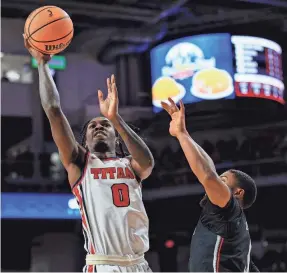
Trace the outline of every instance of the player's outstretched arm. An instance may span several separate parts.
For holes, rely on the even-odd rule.
[[[79,148],[69,123],[66,117],[62,111],[60,104],[60,100],[58,91],[53,79],[50,73],[48,65],[41,61],[38,66],[39,75],[40,91],[40,96],[42,105],[45,112],[49,120],[51,128],[53,138],[58,148],[61,159],[64,166],[68,171],[70,163],[73,163],[77,157]]]
[[[150,174],[153,168],[154,164],[154,159],[149,149],[142,139],[125,123],[118,113],[118,96],[115,78],[113,74],[111,79],[107,78],[108,95],[106,99],[103,98],[103,93],[99,89],[98,93],[100,109],[102,114],[111,121],[117,131],[123,140],[128,150],[132,157],[131,162],[132,167],[138,176],[142,179],[146,179]]]
[[[170,123],[169,131],[171,135],[177,138],[182,148],[187,159],[191,169],[198,179],[203,186],[209,198],[212,203],[218,206],[223,207],[227,204],[230,199],[231,194],[229,189],[227,185],[223,182],[221,180],[217,174],[214,164],[212,160],[204,150],[193,140],[189,134],[186,129],[185,120],[185,113],[184,106],[182,102],[180,102],[180,110],[177,106],[172,99],[169,98],[170,105],[162,101],[162,107],[168,112],[172,119]]]
[[[61,110],[59,93],[52,77],[47,63],[51,57],[48,55],[44,55],[35,50],[31,48],[24,36],[25,46],[29,51],[33,57],[37,60],[38,64],[39,77],[40,91],[40,97],[42,106],[49,120],[52,132],[53,138],[58,148],[62,162],[67,171],[68,171],[70,163],[72,163],[78,155],[79,148],[67,119]]]

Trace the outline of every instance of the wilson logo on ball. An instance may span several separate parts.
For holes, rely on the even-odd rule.
[[[52,51],[62,49],[68,45],[61,43],[60,44],[52,45],[45,45],[45,50],[48,51]]]

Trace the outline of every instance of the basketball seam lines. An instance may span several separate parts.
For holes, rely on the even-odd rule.
[[[30,45],[36,50],[42,53],[47,55],[48,54],[36,46],[31,42],[30,41]]]
[[[65,50],[67,47],[70,43],[73,38],[73,36],[67,43],[66,41],[66,45]]]
[[[31,36],[30,33],[30,27],[32,22],[37,15],[43,11],[50,8],[54,7],[56,6],[49,6],[47,7],[46,7],[38,11],[33,17],[30,21],[29,24],[27,31],[28,31],[28,36],[30,37]],[[29,15],[28,18],[30,17]]]
[[[29,35],[29,39],[30,37],[33,38],[31,36],[40,30],[48,25],[60,20],[62,20],[70,17],[68,16],[64,16],[66,17],[59,18],[44,25],[38,29],[34,31],[34,32]]]
[[[60,38],[54,40],[48,41],[39,41],[32,38],[34,37],[29,37],[34,41],[40,43],[44,43],[53,42],[63,39],[70,35],[73,31],[72,29],[68,34]]]
[[[59,53],[57,52],[50,52],[48,53],[42,50],[33,44],[31,40],[30,45],[36,50],[39,51],[44,54],[49,55],[53,55]],[[65,48],[63,50],[67,47],[73,38],[73,36],[66,44]],[[29,38],[31,39],[31,37]]]

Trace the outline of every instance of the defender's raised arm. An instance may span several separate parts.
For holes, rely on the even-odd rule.
[[[184,106],[182,102],[180,102],[180,110],[177,106],[172,99],[169,99],[170,105],[162,101],[162,107],[168,112],[172,119],[170,123],[170,127],[169,131],[171,135],[177,138],[179,142],[191,169],[205,189],[207,195],[212,203],[221,207],[223,207],[227,204],[231,197],[231,193],[227,185],[223,182],[221,180],[216,171],[215,166],[212,160],[204,150],[193,140],[189,134],[186,129],[185,120],[185,113]]]

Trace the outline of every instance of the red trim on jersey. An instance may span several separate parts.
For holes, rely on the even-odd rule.
[[[87,230],[88,232],[88,228],[86,216],[83,208],[83,202],[79,189],[76,187],[74,187],[73,192],[77,199],[79,203],[80,211],[81,211],[82,221],[84,226]]]
[[[220,260],[221,251],[224,240],[224,238],[221,238],[220,241],[217,254],[216,268],[216,272],[219,272],[219,268]]]
[[[121,159],[118,157],[112,157],[110,158],[99,158],[100,160],[105,161],[111,161]]]
[[[94,265],[88,265],[88,269],[87,272],[94,272]]]
[[[92,242],[90,242],[90,246],[89,250],[91,254],[95,254],[96,253]]]
[[[73,191],[73,187],[74,188],[81,183],[86,173],[87,168],[89,159],[89,152],[87,152],[85,156],[84,168],[79,178],[72,187],[72,191]]]
[[[93,245],[92,238],[88,238],[92,236],[91,235],[90,228],[89,227],[87,218],[83,203],[83,199],[82,197],[79,189],[78,186],[76,187],[74,187],[73,192],[77,199],[78,200],[81,213],[83,226],[86,231],[87,235],[87,241],[88,239],[87,246],[88,250],[90,253],[91,254],[95,254],[95,249]]]
[[[74,195],[75,195],[79,205],[79,209],[81,214],[82,224],[84,238],[85,244],[85,248],[88,253],[90,251],[89,244],[89,236],[87,220],[85,216],[85,214],[83,210],[82,201],[81,195],[79,190],[76,186],[73,190]]]

